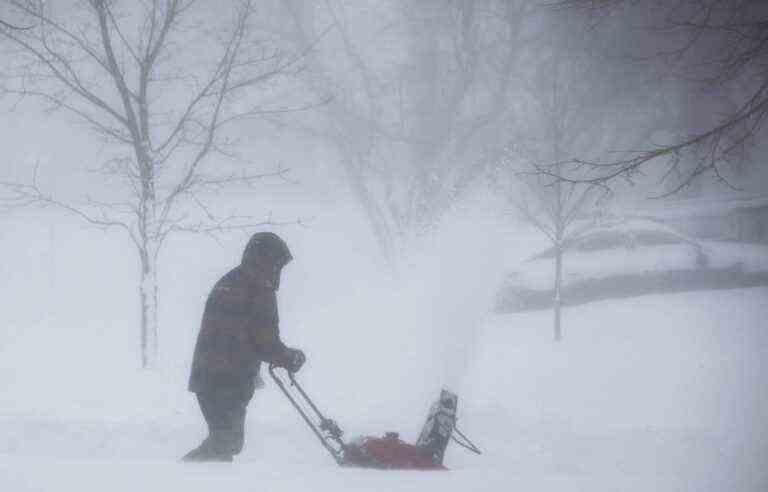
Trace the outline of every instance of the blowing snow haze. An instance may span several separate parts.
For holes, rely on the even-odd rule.
[[[763,123],[768,110],[768,5],[758,0],[607,1],[453,0],[78,1],[0,0],[0,280],[0,489],[10,491],[200,491],[226,487],[236,490],[420,490],[761,491],[768,490],[768,151]],[[291,371],[321,412],[344,430],[342,454],[357,446],[370,454],[356,460],[376,469],[337,465],[269,374],[270,362],[285,379]],[[251,236],[266,231],[284,240],[293,259],[285,265],[262,250],[250,266],[240,261]],[[451,471],[403,471],[374,453],[381,444],[402,464],[405,451]],[[456,426],[426,416],[443,389],[458,395]],[[481,456],[449,440],[444,459],[430,438],[470,436]],[[188,392],[193,358],[209,372]],[[193,448],[193,462],[180,461]]]

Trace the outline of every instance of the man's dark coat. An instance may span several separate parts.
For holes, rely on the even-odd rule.
[[[272,280],[263,276],[246,273],[244,266],[240,265],[228,273],[216,283],[207,300],[194,354],[188,390],[199,393],[221,386],[241,387],[251,383],[261,361],[278,364],[284,364],[288,355],[286,348],[280,339],[275,287]]]

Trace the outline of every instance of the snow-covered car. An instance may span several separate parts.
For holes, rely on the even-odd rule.
[[[625,297],[654,293],[768,285],[768,249],[767,245],[716,241],[698,241],[656,221],[645,219],[620,219],[590,228],[565,244],[561,297],[563,305],[574,305],[602,299]],[[510,312],[545,308],[552,305],[554,296],[555,248],[548,248],[522,263],[518,269],[509,273],[500,291],[497,306],[497,311]]]

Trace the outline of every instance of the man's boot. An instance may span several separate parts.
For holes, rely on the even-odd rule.
[[[233,457],[231,454],[216,452],[211,449],[203,443],[202,445],[194,449],[181,458],[183,462],[233,462]]]

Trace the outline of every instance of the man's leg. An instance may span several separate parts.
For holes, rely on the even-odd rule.
[[[214,454],[229,457],[240,453],[244,444],[244,422],[248,401],[243,396],[243,391],[239,388],[227,388],[216,391],[216,399],[213,406],[209,411],[210,418],[209,423],[209,447]]]
[[[254,389],[252,384],[245,387],[226,387],[216,388],[209,392],[203,392],[197,394],[199,404],[209,430],[209,435],[199,448],[189,453],[184,459],[190,461],[232,461],[232,456],[241,453],[244,442],[244,426],[247,406],[253,395]]]
[[[217,423],[219,419],[217,408],[220,404],[215,391],[209,390],[196,393],[196,397],[202,414],[206,422],[208,430],[208,435],[199,446],[186,454],[181,460],[191,462],[204,461],[231,461],[231,455],[229,459],[224,456],[218,456],[215,447],[215,430],[221,425]]]

